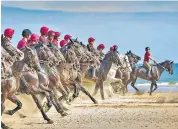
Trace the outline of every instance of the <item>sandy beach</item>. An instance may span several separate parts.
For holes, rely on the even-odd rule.
[[[81,93],[81,96],[71,103],[73,105],[66,105],[70,110],[68,111],[69,115],[65,117],[61,117],[53,108],[47,113],[54,122],[52,125],[46,124],[46,121],[44,121],[40,113],[36,107],[30,96],[22,95],[18,96],[23,104],[23,108],[13,116],[11,116],[4,114],[3,119],[6,124],[12,128],[17,129],[103,129],[149,129],[177,129],[178,125],[178,93],[173,93],[154,93],[151,97],[146,93],[141,95],[137,95],[133,93],[129,93],[125,96],[115,95],[111,98],[107,98],[103,102],[100,98],[99,94],[95,97],[99,101],[99,105],[94,105],[85,95]],[[11,102],[7,101],[6,104],[6,110],[10,109],[15,106]],[[24,114],[27,117],[23,118]]]

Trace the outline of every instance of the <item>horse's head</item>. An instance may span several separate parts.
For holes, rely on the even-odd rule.
[[[76,55],[79,60],[81,59],[84,53],[84,51],[80,41],[77,40],[79,39],[71,39],[69,43],[69,44],[74,51]]]
[[[114,63],[118,64],[119,60],[118,54],[115,52],[111,51],[106,54],[105,55],[104,59],[102,59],[108,63]]]
[[[64,56],[66,60],[67,63],[74,63],[75,62],[77,58],[75,53],[73,49],[70,47],[66,49]]]
[[[138,56],[130,51],[129,50],[126,54],[128,57],[130,63],[132,64],[135,63],[133,64],[139,63],[137,62],[141,60],[141,57]]]
[[[12,46],[12,44],[10,44],[6,38],[2,35],[1,36],[1,45],[10,55],[14,57],[16,61],[20,60],[21,56],[20,54],[15,47]]]
[[[60,64],[61,63],[65,63],[66,61],[62,53],[59,49],[58,47],[51,43],[50,42],[47,46],[55,56],[58,60]]]
[[[35,47],[38,57],[40,61],[41,63],[41,61],[44,62],[48,63],[50,66],[57,65],[59,64],[59,62],[52,52],[45,44],[40,43],[35,46]]]
[[[173,73],[173,66],[174,62],[169,60],[167,60],[164,62],[160,64],[168,71],[168,73],[172,75]]]
[[[26,47],[21,50],[24,54],[24,60],[23,58],[24,61],[28,66],[33,68],[38,71],[40,70],[40,67],[38,58],[36,52],[34,51],[29,47]]]
[[[14,57],[12,57],[1,45],[1,60],[3,60],[7,62],[12,66],[15,61],[16,61]]]

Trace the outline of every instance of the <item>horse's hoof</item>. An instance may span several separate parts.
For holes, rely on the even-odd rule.
[[[7,113],[9,115],[13,115],[15,113],[11,110],[8,110]]]
[[[48,124],[53,124],[54,123],[50,118],[48,121]]]
[[[69,114],[66,112],[62,111],[61,113],[60,111],[61,116],[67,116]]]
[[[13,129],[7,126],[5,126],[1,128],[4,129]]]
[[[66,101],[66,104],[70,105],[72,104],[68,101]]]
[[[97,102],[95,99],[94,104],[98,104],[98,100]]]
[[[71,98],[69,98],[68,103],[71,103],[73,99]]]
[[[66,111],[70,110],[69,109],[65,107],[61,108]]]
[[[50,110],[50,106],[49,108],[46,102],[45,102],[42,107],[42,108],[45,113],[49,111]]]

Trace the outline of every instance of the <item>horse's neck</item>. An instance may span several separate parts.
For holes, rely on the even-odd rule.
[[[25,63],[22,59],[21,61],[18,61],[14,62],[13,67],[13,71],[18,72],[22,72],[23,68],[24,70]]]
[[[46,72],[49,73],[53,68],[54,70],[54,67],[50,67],[48,63],[46,62],[42,62],[44,63],[40,63],[41,68]]]
[[[105,60],[103,60],[100,66],[100,69],[106,74],[108,74],[109,70],[110,70],[113,63],[111,62],[109,62]]]
[[[80,65],[80,66],[82,74],[85,74],[90,64],[88,63],[83,63],[81,64]]]
[[[160,77],[164,71],[163,67],[160,67],[162,66],[164,65],[158,66],[157,66]]]

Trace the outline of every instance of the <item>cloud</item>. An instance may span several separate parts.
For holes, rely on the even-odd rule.
[[[144,2],[142,1],[136,2],[130,1],[132,2],[125,1],[127,2],[117,1],[111,1],[113,2],[107,1],[102,2],[98,1],[98,2],[89,1],[83,2],[85,1],[80,1],[76,2],[72,1],[51,1],[53,2],[47,1],[20,1],[16,2],[12,1],[3,1],[2,4],[3,6],[14,7],[25,9],[36,10],[52,10],[57,11],[76,12],[178,12],[178,1],[166,2]]]

